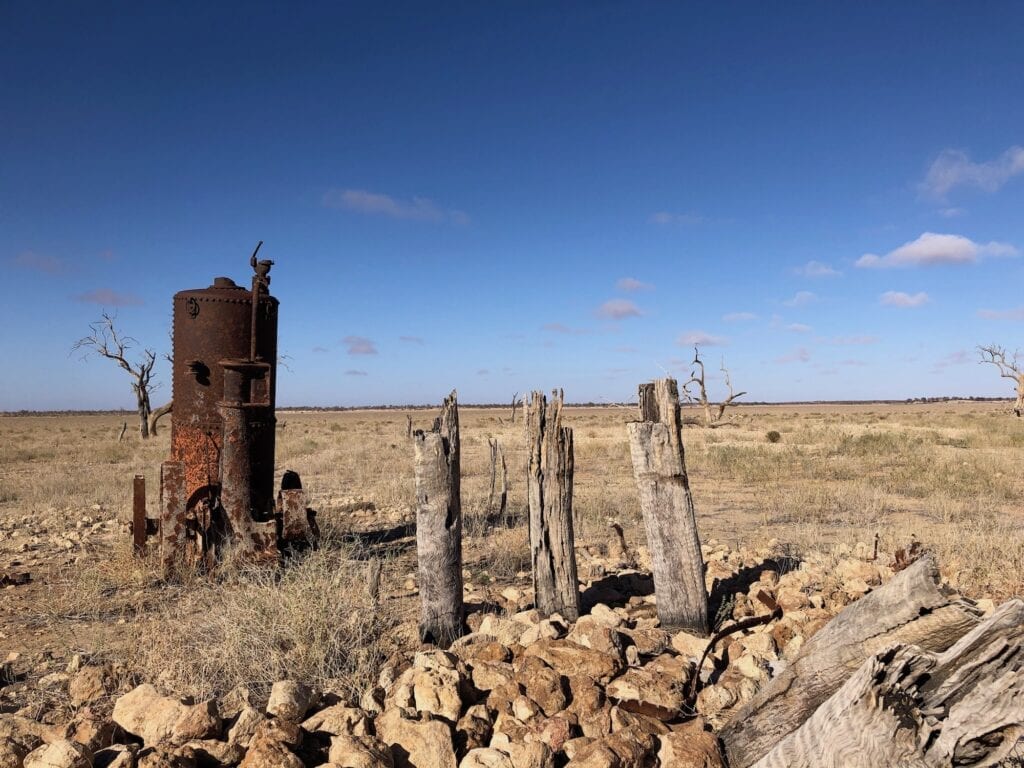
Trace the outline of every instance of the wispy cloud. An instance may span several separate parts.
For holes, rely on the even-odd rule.
[[[800,347],[788,354],[775,359],[775,362],[781,364],[788,364],[798,362],[804,363],[808,362],[811,358],[810,352],[805,347]]]
[[[910,294],[904,292],[892,291],[887,291],[881,295],[879,300],[882,305],[904,308],[912,308],[919,307],[929,302],[929,297],[927,293],[921,292]]]
[[[711,334],[701,330],[692,330],[681,333],[676,342],[679,346],[723,346],[728,344],[728,339],[725,337]]]
[[[422,337],[406,335],[402,335],[404,336],[399,336],[399,340],[404,343],[407,343],[420,345],[424,345],[425,341]]]
[[[1024,321],[1024,306],[1005,310],[979,309],[977,313],[979,317],[992,320],[1017,320]]]
[[[368,373],[365,371],[354,369],[349,369],[345,371],[345,376],[357,376],[359,377],[368,376]]]
[[[847,359],[839,362],[840,365],[854,367],[863,367],[867,366],[867,362],[857,359]]]
[[[619,320],[631,317],[638,317],[643,314],[638,307],[631,301],[620,299],[612,299],[605,302],[596,310],[596,314],[601,318],[615,320]]]
[[[974,263],[984,256],[1013,256],[1018,254],[1018,250],[1012,245],[993,241],[985,244],[979,244],[963,236],[925,232],[915,240],[908,242],[884,255],[865,254],[856,261],[855,266],[863,268],[885,268],[923,266],[942,264],[965,264]]]
[[[320,345],[312,347],[312,352],[319,354],[325,354],[330,351],[326,348]]]
[[[956,218],[965,215],[967,211],[963,208],[957,207],[947,207],[939,210],[939,214],[945,218]]]
[[[827,343],[838,346],[847,346],[868,345],[878,343],[880,339],[876,336],[868,335],[854,335],[852,336],[837,336],[827,340]]]
[[[644,282],[632,277],[625,277],[618,280],[616,285],[619,290],[627,292],[635,292],[649,290],[655,288],[652,284]]]
[[[386,194],[355,189],[331,189],[324,193],[322,200],[323,205],[328,208],[345,210],[372,215],[381,215],[397,219],[441,222],[448,221],[458,224],[468,224],[469,218],[465,212],[455,209],[444,209],[428,198],[414,197],[408,200],[403,200]]]
[[[352,355],[376,355],[378,352],[374,341],[364,337],[352,335],[343,338],[341,342],[347,346],[347,354]]]
[[[791,298],[782,302],[785,306],[794,307],[803,307],[817,302],[819,298],[815,293],[808,291],[800,290]]]
[[[922,196],[940,200],[945,198],[950,191],[960,186],[977,188],[990,193],[998,190],[1013,177],[1024,172],[1024,147],[1012,146],[995,159],[984,162],[974,162],[963,150],[949,149],[943,150],[930,166],[922,182],[918,183],[918,189]]]
[[[827,264],[814,260],[810,260],[805,265],[793,269],[795,273],[804,277],[811,278],[817,278],[836,277],[841,276],[842,273]]]
[[[102,288],[75,295],[74,299],[80,302],[97,304],[104,306],[117,307],[140,306],[144,303],[142,299],[134,294],[126,293],[120,293],[108,288]]]
[[[672,212],[662,211],[654,213],[650,217],[649,222],[660,225],[672,225],[695,226],[705,222],[705,217],[694,212]]]
[[[477,372],[476,372],[478,376],[486,376],[490,375],[490,373],[489,369],[483,368],[477,370]]]
[[[811,326],[805,324],[799,323],[792,323],[785,326],[786,330],[793,332],[800,333],[807,333],[813,330]]]
[[[973,362],[973,358],[970,352],[964,349],[960,349],[945,356],[934,363],[932,370],[933,373],[938,373],[949,367],[953,366],[964,365]]]
[[[40,272],[45,274],[54,275],[61,274],[67,271],[67,266],[65,262],[58,258],[29,250],[19,253],[10,260],[13,266],[22,269]]]
[[[749,312],[731,312],[733,313],[728,313],[722,316],[722,321],[732,323],[757,320],[759,315]]]

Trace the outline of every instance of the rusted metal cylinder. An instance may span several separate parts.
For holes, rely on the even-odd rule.
[[[278,300],[264,291],[259,293],[254,313],[253,293],[225,277],[217,277],[209,288],[182,291],[175,294],[173,304],[173,400],[171,439],[171,459],[184,465],[187,508],[191,510],[204,500],[214,500],[220,495],[220,471],[224,422],[217,405],[225,400],[224,373],[219,361],[226,359],[248,359],[255,337],[256,361],[267,365],[266,375],[256,380],[244,401],[262,407],[257,422],[249,427],[254,481],[258,486],[253,509],[265,509],[264,500],[273,498],[274,414],[276,386]],[[255,336],[252,327],[254,315],[256,319]]]
[[[247,548],[252,545],[253,522],[269,519],[273,514],[273,467],[265,465],[265,457],[261,455],[261,433],[272,427],[273,413],[268,404],[249,402],[253,392],[260,389],[259,384],[269,372],[270,366],[266,363],[254,363],[247,360],[227,359],[218,362],[224,373],[224,400],[218,403],[218,410],[223,426],[222,450],[220,470],[220,500],[229,530],[228,535],[238,544]]]

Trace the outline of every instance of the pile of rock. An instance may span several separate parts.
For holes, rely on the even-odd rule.
[[[113,686],[109,668],[86,666],[61,678],[76,711],[65,725],[44,725],[20,713],[0,715],[0,768],[82,768],[89,766],[160,768],[199,766],[334,766],[338,768],[545,768],[559,764],[575,768],[622,768],[657,765],[714,767],[723,764],[714,730],[790,660],[806,640],[843,607],[893,575],[887,566],[865,559],[866,548],[796,561],[779,558],[776,550],[735,551],[713,544],[707,546],[708,584],[722,624],[771,612],[756,596],[763,591],[783,608],[783,617],[725,638],[697,669],[708,640],[660,627],[648,574],[634,569],[610,570],[592,581],[584,595],[589,611],[574,624],[527,609],[512,611],[529,595],[522,590],[508,596],[505,614],[472,614],[469,633],[447,650],[426,649],[388,663],[359,701],[346,702],[293,681],[275,683],[266,702],[241,687],[216,700],[190,704],[162,695],[153,685],[143,684],[117,698],[109,714],[97,705]]]

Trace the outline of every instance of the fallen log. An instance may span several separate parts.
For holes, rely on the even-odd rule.
[[[922,651],[943,652],[979,624],[982,613],[972,602],[958,598],[940,587],[938,568],[932,556],[925,556],[880,587],[845,609],[809,640],[794,661],[733,716],[721,733],[731,768],[746,768],[756,762],[805,722],[824,701],[834,694],[869,657],[897,643],[918,646]]]
[[[911,645],[897,644],[870,657],[803,725],[776,745],[754,768],[875,768],[888,765],[916,768],[993,765],[1011,752],[1024,731],[1024,601],[1017,599],[1003,604],[986,620],[944,652],[936,654]]]

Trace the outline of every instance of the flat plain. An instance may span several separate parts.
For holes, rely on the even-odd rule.
[[[134,679],[156,677],[177,693],[203,695],[243,681],[270,681],[281,675],[341,681],[354,692],[374,676],[383,658],[415,645],[414,485],[407,415],[418,429],[428,427],[437,410],[278,411],[277,478],[288,468],[299,472],[325,537],[320,549],[279,572],[240,565],[183,583],[163,584],[152,559],[132,559],[128,531],[133,475],[146,476],[150,514],[157,508],[159,466],[169,449],[169,423],[145,443],[130,431],[119,441],[123,415],[8,416],[0,419],[0,574],[30,573],[30,583],[0,588],[0,661],[10,651],[32,660],[30,678],[63,667],[72,656],[115,661]],[[915,539],[937,554],[945,579],[968,597],[1001,600],[1024,593],[1024,425],[1003,402],[904,404],[741,406],[730,410],[724,427],[685,427],[686,457],[702,540],[735,548],[773,545],[797,557],[805,551],[844,553],[879,537],[881,550],[891,552]],[[513,423],[508,409],[461,408],[465,570],[480,595],[529,588],[529,550],[525,522],[525,441],[521,410]],[[631,547],[644,544],[624,424],[636,418],[634,407],[566,407],[564,423],[574,429],[576,547],[600,552],[610,540],[609,522],[620,522]],[[499,439],[506,455],[509,483],[508,511],[503,520],[487,519],[491,439]],[[384,606],[364,595],[365,565],[370,556],[384,560]],[[24,706],[29,687],[0,689],[0,712]]]

